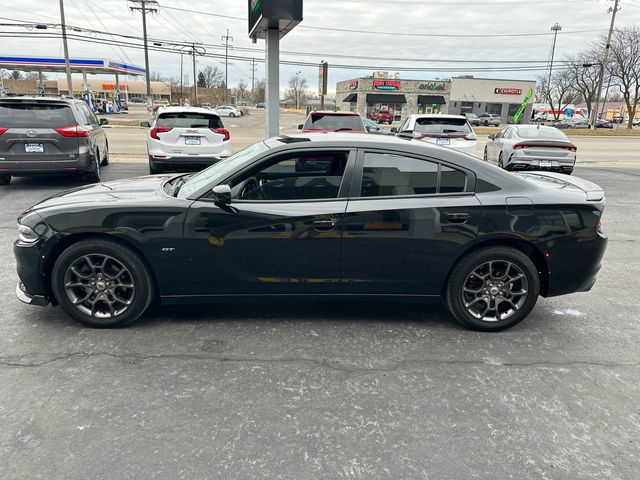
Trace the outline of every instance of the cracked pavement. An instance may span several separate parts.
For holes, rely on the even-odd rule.
[[[541,300],[529,318],[515,328],[495,335],[466,331],[454,324],[442,306],[383,303],[228,304],[154,308],[137,323],[122,330],[91,330],[74,323],[57,308],[28,307],[14,299],[15,266],[11,249],[17,214],[42,197],[79,183],[71,179],[18,179],[9,187],[0,189],[1,292],[0,355],[0,478],[15,479],[412,479],[637,479],[640,475],[640,319],[636,286],[640,281],[637,210],[640,169],[578,168],[576,173],[605,187],[608,203],[603,220],[610,242],[600,277],[592,292]],[[107,179],[144,174],[144,165],[120,163],[105,169]]]

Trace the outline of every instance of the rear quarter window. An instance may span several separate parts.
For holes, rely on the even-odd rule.
[[[28,103],[10,103],[0,103],[0,127],[11,128],[57,128],[77,124],[72,110],[69,105],[58,104]]]

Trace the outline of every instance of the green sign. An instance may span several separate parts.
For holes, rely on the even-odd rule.
[[[514,116],[514,123],[518,123],[519,120],[527,105],[527,104],[532,97],[533,95],[533,90],[529,89],[518,111],[517,112]]]

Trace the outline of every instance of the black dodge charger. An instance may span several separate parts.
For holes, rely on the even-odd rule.
[[[69,190],[40,202],[19,217],[19,237],[14,246],[19,280],[16,292],[21,301],[35,305],[58,304],[73,318],[92,327],[124,326],[138,318],[155,299],[168,304],[274,297],[285,299],[442,299],[460,324],[476,330],[495,331],[512,326],[527,316],[539,298],[588,291],[594,283],[608,241],[600,228],[605,201],[603,189],[579,178],[550,173],[512,174],[467,155],[440,146],[392,137],[340,133],[285,136],[261,141],[197,174],[132,178]]]

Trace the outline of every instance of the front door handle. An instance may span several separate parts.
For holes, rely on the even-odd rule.
[[[336,227],[336,223],[337,223],[336,219],[331,218],[333,219],[317,220],[313,222],[313,226],[316,231],[326,232],[327,231],[333,231]]]
[[[448,223],[461,224],[465,223],[469,220],[470,216],[468,213],[448,213],[447,212],[446,217]]]

